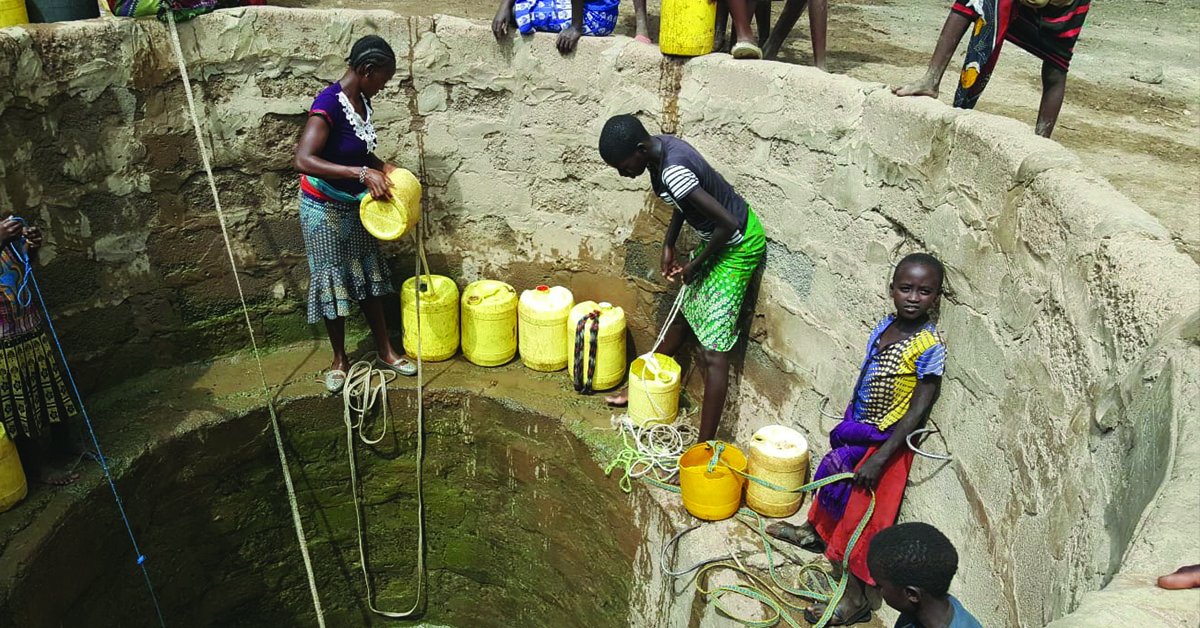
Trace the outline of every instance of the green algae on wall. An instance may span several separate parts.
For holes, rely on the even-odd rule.
[[[429,575],[428,604],[420,621],[398,622],[373,616],[365,607],[340,398],[303,399],[279,407],[328,626],[444,626],[453,628],[578,627],[613,628],[627,626],[635,549],[643,543],[626,498],[592,461],[585,446],[555,421],[486,399],[439,391],[428,395],[424,476]],[[127,502],[170,626],[286,628],[313,623],[312,607],[264,414],[261,410],[163,443],[138,461],[120,480],[121,493],[138,497]],[[106,495],[99,491],[62,525],[55,539],[9,590],[8,609],[21,628],[52,628],[61,624],[129,628],[156,625],[143,585]],[[414,397],[393,391],[390,434],[376,447],[356,446],[376,607],[404,611],[412,604],[415,583],[416,481]],[[70,570],[73,550],[93,545],[102,548],[95,559]]]

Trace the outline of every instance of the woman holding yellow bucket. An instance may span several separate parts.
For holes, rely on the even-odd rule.
[[[333,361],[324,381],[327,389],[334,394],[344,386],[349,360],[345,350],[345,320],[353,300],[358,302],[368,322],[377,345],[379,363],[403,375],[414,375],[417,369],[391,347],[380,297],[394,292],[390,272],[379,249],[378,243],[364,228],[359,217],[359,200],[367,193],[378,200],[390,197],[388,174],[396,168],[373,155],[377,140],[372,120],[371,100],[395,74],[395,56],[389,45],[379,36],[369,35],[358,40],[352,48],[345,75],[318,95],[310,110],[309,118],[296,150],[295,167],[301,174],[300,218],[311,274],[308,301],[308,322],[324,321],[333,350]]]
[[[739,338],[738,323],[744,297],[765,250],[765,233],[752,209],[691,145],[671,135],[651,136],[633,115],[619,115],[607,120],[598,143],[602,158],[623,176],[634,178],[649,170],[653,191],[675,210],[663,244],[661,273],[669,281],[682,280],[687,290],[680,308],[685,320],[675,319],[657,351],[673,357],[690,336],[702,345],[705,365],[705,388],[698,439],[702,441],[714,440],[727,394],[729,366],[728,355]],[[681,264],[674,246],[686,221],[707,244],[686,263]],[[607,398],[613,405],[625,405],[628,401],[628,390]]]

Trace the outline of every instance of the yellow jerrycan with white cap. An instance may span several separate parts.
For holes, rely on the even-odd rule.
[[[641,356],[632,362],[629,372],[628,413],[630,418],[637,426],[643,426],[649,423],[674,423],[678,414],[681,368],[673,358],[662,354],[652,353]]]
[[[808,476],[809,456],[807,441],[803,435],[787,426],[769,425],[758,430],[752,437],[749,447],[747,474],[792,491],[805,484]],[[746,495],[746,505],[761,515],[774,518],[787,517],[798,511],[803,499],[803,494],[778,491],[752,481],[747,484]]]
[[[559,286],[552,287],[542,285],[522,293],[518,304],[519,322],[518,330],[520,355],[524,364],[533,371],[550,372],[566,369],[568,361],[567,321],[571,310],[575,305],[573,295],[567,288]]]
[[[568,340],[568,372],[577,390],[584,392],[608,390],[617,386],[624,379],[626,371],[626,321],[623,309],[606,302],[585,301],[576,305],[572,309],[566,325]],[[589,388],[588,373],[594,371]],[[582,341],[577,355],[577,340]],[[596,339],[593,343],[593,332]]]
[[[461,339],[464,356],[474,364],[486,367],[500,366],[512,360],[517,350],[517,298],[515,289],[509,284],[494,280],[482,280],[471,283],[463,290],[461,302]]]
[[[8,436],[2,423],[0,423],[0,512],[5,512],[27,496],[27,481],[13,440]]]
[[[437,275],[422,275],[406,280],[402,287],[401,297],[403,330],[403,345],[409,356],[418,356],[417,305],[417,290],[419,285],[421,291],[420,300],[421,327],[420,332],[420,356],[423,361],[436,362],[452,358],[457,351],[459,343],[459,292],[456,284],[448,277]]]

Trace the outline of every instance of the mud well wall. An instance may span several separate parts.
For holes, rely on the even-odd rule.
[[[385,35],[400,57],[396,79],[374,102],[382,157],[421,173],[426,185],[426,229],[434,267],[463,280],[500,277],[522,288],[549,281],[626,306],[641,350],[672,298],[656,277],[659,245],[669,213],[646,192],[646,180],[625,181],[601,163],[594,144],[607,115],[635,112],[654,130],[674,131],[693,143],[755,207],[769,236],[768,256],[746,350],[738,362],[724,430],[740,439],[776,420],[800,426],[820,455],[833,422],[816,413],[825,397],[836,414],[846,401],[871,324],[889,311],[884,288],[890,265],[908,250],[931,250],[947,263],[950,290],[939,315],[952,355],[929,449],[954,453],[953,464],[917,461],[903,516],[933,522],[952,536],[965,559],[955,588],[987,625],[1038,626],[1067,612],[1117,570],[1136,525],[1166,473],[1177,416],[1196,410],[1196,330],[1197,266],[1174,250],[1165,229],[1055,143],[1034,138],[1020,122],[953,110],[928,100],[897,100],[880,87],[781,63],[736,63],[720,55],[677,64],[627,39],[584,40],[572,59],[559,57],[549,36],[496,45],[485,26],[453,18],[415,19],[382,12],[287,11],[267,8],[208,15],[180,28],[238,260],[258,332],[277,344],[313,334],[302,318],[307,271],[296,213],[297,180],[289,165],[306,107],[322,87],[339,76],[351,41],[369,31]],[[108,385],[148,369],[214,356],[246,345],[238,303],[164,29],[153,21],[98,21],[0,32],[0,204],[43,224],[50,238],[39,277],[73,360],[91,387]],[[411,272],[411,245],[388,245],[399,278]]]

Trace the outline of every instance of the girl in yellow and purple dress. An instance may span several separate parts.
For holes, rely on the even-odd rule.
[[[828,626],[848,625],[869,620],[871,610],[866,589],[876,585],[867,564],[867,549],[876,533],[895,524],[914,454],[905,440],[926,419],[939,394],[947,354],[944,341],[929,315],[942,293],[944,266],[930,254],[917,253],[906,256],[894,269],[890,290],[896,313],[883,318],[872,330],[854,390],[843,420],[830,432],[830,448],[813,475],[815,480],[843,473],[855,473],[854,479],[823,486],[809,511],[807,524],[797,526],[777,521],[766,528],[769,535],[810,550],[823,552],[833,566],[838,579],[844,559],[851,577],[844,595],[830,616]],[[873,498],[875,502],[874,512],[855,543],[855,533]],[[806,620],[816,624],[826,609],[819,605],[805,611]]]
[[[30,477],[45,484],[64,485],[75,481],[79,475],[54,464],[52,449],[64,454],[73,453],[66,420],[78,414],[77,405],[69,390],[50,341],[44,330],[44,322],[28,285],[28,264],[42,243],[42,237],[36,228],[27,227],[20,221],[10,216],[0,222],[0,413],[5,431],[13,438]]]

